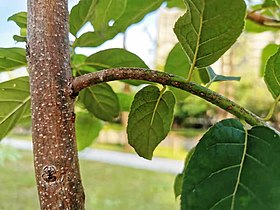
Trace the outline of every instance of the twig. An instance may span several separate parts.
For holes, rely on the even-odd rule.
[[[253,12],[247,11],[247,16],[246,18],[258,24],[263,26],[276,28],[280,28],[280,21],[275,19],[270,18],[255,12]]]
[[[73,87],[73,94],[76,95],[83,89],[91,86],[95,84],[117,80],[142,80],[151,82],[155,82],[163,85],[167,85],[172,86],[184,90],[200,97],[236,116],[238,118],[244,120],[249,124],[253,126],[256,125],[266,125],[266,123],[259,117],[244,108],[236,103],[221,95],[207,88],[192,82],[187,82],[185,78],[158,71],[139,68],[131,68],[116,68],[104,70],[96,72],[90,73],[76,77],[73,82],[72,89]]]

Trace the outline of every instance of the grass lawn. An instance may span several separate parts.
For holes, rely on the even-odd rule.
[[[179,201],[175,201],[173,191],[173,187],[174,175],[167,174],[135,169],[124,167],[89,161],[81,161],[81,172],[86,195],[86,209],[89,210],[179,210]],[[35,186],[34,174],[31,152],[24,151],[20,151],[21,159],[14,162],[6,161],[0,168],[0,210],[38,210],[39,208],[37,193]]]
[[[184,160],[186,156],[188,151],[184,148],[182,147],[178,148],[174,148],[160,145],[155,149],[154,153],[154,157],[170,158],[171,159]],[[136,154],[133,148],[129,146],[129,148],[124,145],[119,144],[101,143],[97,142],[93,142],[93,144],[89,147],[96,149],[102,149],[121,152],[132,153]],[[180,135],[185,137],[188,138],[192,138],[202,134],[205,131],[201,129],[196,129],[188,128],[186,129],[177,129],[173,131]],[[11,132],[8,136],[9,137],[22,140],[31,140],[31,136],[26,134],[15,133]],[[113,129],[118,130],[125,129],[121,126],[117,125],[112,124],[114,125],[106,125],[108,126],[104,129]]]

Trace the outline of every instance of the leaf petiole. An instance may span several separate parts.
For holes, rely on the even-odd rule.
[[[277,105],[280,100],[280,94],[275,100],[272,105],[266,117],[263,118],[264,121],[269,121],[272,117]]]

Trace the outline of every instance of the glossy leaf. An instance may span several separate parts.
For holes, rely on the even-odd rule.
[[[30,107],[30,101],[29,82],[28,77],[21,77],[16,79],[10,80],[6,82],[0,83],[0,108],[1,106],[0,113],[0,139],[1,139],[7,135],[8,133],[16,124],[27,111]]]
[[[101,121],[92,116],[90,113],[82,112],[77,112],[76,115],[76,132],[78,148],[80,150],[82,150],[91,145],[98,136],[102,128],[102,124]]]
[[[265,71],[265,67],[267,62],[269,58],[270,57],[276,53],[279,47],[279,45],[275,44],[269,44],[264,48],[263,48],[261,57],[261,61],[260,74],[262,76],[264,76]]]
[[[13,15],[8,18],[8,21],[13,21],[21,28],[25,28],[26,30],[27,26],[27,12],[20,12],[18,13],[17,13]]]
[[[135,149],[139,156],[143,157],[147,159],[152,159],[153,152],[156,147],[167,135],[170,129],[173,119],[173,112],[175,103],[175,99],[172,92],[168,91],[161,93],[157,87],[153,86],[147,86],[136,94],[134,100],[132,104],[130,113],[129,115],[127,131],[129,144]]]
[[[127,2],[125,10],[121,16],[114,22],[113,26],[109,27],[104,30],[97,30],[93,32],[89,32],[85,33],[82,35],[75,41],[74,46],[81,46],[88,47],[92,46],[92,47],[101,45],[102,43],[115,37],[118,33],[125,32],[127,28],[131,25],[140,21],[149,13],[157,9],[164,1],[165,0],[127,0]]]
[[[27,65],[26,60],[26,54],[25,49],[21,48],[0,48],[0,72],[3,71],[8,71],[13,70],[18,68],[23,67]]]
[[[187,57],[180,44],[178,42],[170,52],[167,58],[164,70],[166,72],[186,78],[189,72],[190,68],[190,63]],[[169,88],[175,95],[177,100],[183,100],[191,94],[187,92],[176,88],[170,87]],[[193,81],[199,84],[201,83],[201,81],[198,72],[194,72]]]
[[[84,105],[86,109],[96,117],[102,120],[107,121],[112,121],[117,117],[119,116],[120,108],[118,98],[114,91],[112,90],[111,86],[106,83],[101,83],[103,84],[98,84],[91,87],[87,88],[80,93],[79,99]]]
[[[192,0],[185,0],[187,7],[187,12],[176,22],[174,31],[188,56],[193,66],[200,68],[209,66],[220,58],[234,43],[239,36],[243,29],[246,10],[246,6],[243,0],[211,0],[213,1],[205,0],[200,0],[196,1]]]
[[[187,172],[184,174],[183,187],[181,198],[181,210],[213,209],[217,210],[232,209],[230,210],[266,209],[275,210],[279,209],[280,203],[279,199],[280,193],[280,179],[279,181],[280,171],[279,164],[280,158],[279,154],[280,150],[280,136],[272,130],[267,127],[259,126],[246,131],[238,120],[229,119],[220,122],[213,126],[203,137],[199,142],[193,155],[187,167]]]
[[[265,82],[270,92],[275,99],[280,95],[280,49],[278,49],[278,52],[269,59],[266,65],[264,77]]]

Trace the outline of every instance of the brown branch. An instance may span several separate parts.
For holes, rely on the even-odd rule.
[[[247,15],[246,18],[250,20],[259,25],[265,26],[267,27],[280,28],[280,21],[275,19],[270,18],[255,12],[247,11]]]
[[[113,68],[83,75],[75,78],[72,84],[73,95],[75,95],[85,88],[89,87],[95,84],[117,80],[142,80],[159,83],[159,84],[172,86],[183,90],[189,92],[202,98],[234,115],[240,119],[244,120],[251,125],[265,125],[266,123],[256,115],[245,109],[241,106],[232,101],[225,97],[207,88],[192,82],[186,82],[186,79],[181,77],[158,71],[139,68]]]
[[[29,54],[28,59],[30,75],[32,120],[32,135],[35,171],[38,193],[41,209],[54,209],[59,210],[63,209],[84,210],[84,195],[79,168],[75,131],[74,101],[70,96],[70,82],[73,78],[71,73],[68,36],[69,32],[68,27],[68,13],[67,0],[28,0],[28,38]]]

